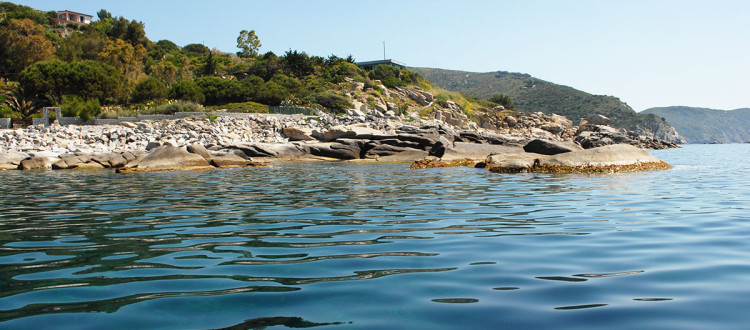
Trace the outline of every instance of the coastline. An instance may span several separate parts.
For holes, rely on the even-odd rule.
[[[0,170],[61,169],[115,169],[122,172],[261,166],[270,162],[297,161],[344,161],[412,163],[426,159],[470,165],[484,163],[494,172],[538,171],[542,169],[553,172],[610,171],[617,164],[601,163],[592,164],[583,158],[567,167],[532,166],[550,155],[568,153],[574,158],[583,151],[610,145],[635,145],[626,152],[621,148],[607,153],[627,154],[641,147],[671,147],[666,143],[653,140],[633,139],[596,118],[582,119],[580,126],[573,126],[571,121],[557,115],[530,114],[504,117],[502,122],[513,122],[513,126],[497,129],[479,128],[474,122],[455,126],[438,119],[428,120],[416,117],[379,116],[351,109],[345,116],[322,113],[313,116],[297,115],[250,114],[245,116],[193,117],[156,121],[123,122],[117,125],[61,126],[54,122],[50,126],[39,125],[13,130],[0,130]],[[645,160],[631,155],[624,163],[636,169],[660,169],[666,166],[639,166],[644,163],[660,163],[655,157]],[[518,159],[525,159],[523,166],[517,166]],[[438,162],[427,162],[427,167],[434,167]]]

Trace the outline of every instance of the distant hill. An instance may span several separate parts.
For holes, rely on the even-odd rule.
[[[745,108],[728,111],[711,109],[682,106],[651,108],[644,111],[641,113],[652,114],[664,118],[675,127],[686,140],[690,143],[740,143],[750,141],[750,108]]]
[[[633,109],[616,97],[610,96],[594,95],[569,87],[538,79],[527,74],[498,71],[498,72],[479,73],[460,71],[429,68],[409,68],[409,70],[419,73],[435,85],[448,90],[458,91],[472,97],[487,99],[496,94],[506,94],[512,98],[517,110],[525,112],[535,112],[554,113],[563,115],[577,123],[579,119],[593,113],[601,114],[610,118],[613,126],[633,130],[652,131],[658,137],[662,139],[673,140],[666,131],[671,131],[671,127],[658,117],[635,113]]]

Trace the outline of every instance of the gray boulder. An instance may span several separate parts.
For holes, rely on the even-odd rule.
[[[248,157],[263,157],[286,158],[296,158],[304,156],[308,153],[307,147],[303,145],[299,145],[294,143],[277,144],[273,143],[240,143],[231,145],[224,147],[227,149],[236,149],[241,151]]]
[[[27,154],[18,152],[6,152],[4,153],[0,153],[0,170],[5,170],[18,169],[20,162],[29,157]]]
[[[432,156],[439,157],[437,158],[443,157],[447,148],[451,148],[453,147],[453,143],[443,136],[441,136],[438,140],[432,147],[429,151],[429,155]]]
[[[52,161],[47,157],[31,157],[21,161],[18,168],[22,170],[37,170],[52,169]]]
[[[210,161],[212,158],[211,154],[208,151],[203,145],[197,144],[191,144],[186,147],[186,150],[191,153],[200,155],[202,157],[207,161]]]
[[[99,154],[92,156],[91,160],[101,165],[106,168],[116,168],[125,166],[129,161],[123,157],[121,153],[106,153],[104,154]]]
[[[170,146],[163,146],[153,150],[138,160],[136,166],[138,171],[170,170],[199,169],[208,168],[212,166],[201,156],[197,154],[189,153],[186,149]]]
[[[586,122],[591,125],[606,125],[608,124],[610,120],[608,117],[598,114],[591,114],[584,118]]]
[[[364,144],[362,141],[345,139],[340,139],[333,143],[318,143],[310,146],[310,153],[315,156],[339,159],[344,160],[359,159],[362,151],[362,145]]]
[[[282,133],[287,137],[289,141],[309,141],[316,140],[312,136],[313,130],[308,128],[288,127],[282,128]]]
[[[628,144],[615,144],[589,149],[551,155],[545,155],[529,153],[519,154],[499,154],[491,155],[486,159],[487,166],[491,171],[500,173],[523,172],[580,173],[634,171],[661,169],[668,169],[670,166],[644,150]]]
[[[220,155],[215,155],[211,158],[210,163],[213,166],[220,168],[234,168],[252,166],[256,164],[250,160],[241,157],[231,153]]]
[[[446,161],[450,161],[462,159],[483,160],[492,154],[501,153],[524,153],[523,149],[519,146],[503,145],[496,145],[460,142],[454,142],[452,146],[446,148],[445,152],[441,159]]]
[[[532,153],[547,155],[552,155],[569,152],[577,150],[582,150],[582,148],[574,143],[554,141],[539,139],[534,139],[528,143],[523,147],[524,151]]]

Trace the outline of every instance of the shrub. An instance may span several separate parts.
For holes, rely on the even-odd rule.
[[[390,88],[394,88],[398,86],[405,86],[409,83],[401,78],[407,76],[411,79],[412,75],[409,71],[396,68],[389,65],[378,65],[374,70],[369,73],[370,78],[376,80],[380,80],[386,87]]]
[[[257,101],[264,104],[275,106],[279,105],[290,96],[289,91],[284,87],[278,84],[273,81],[269,81],[263,85],[259,92],[257,96]]]
[[[21,119],[22,117],[20,113],[12,110],[10,107],[4,106],[0,106],[0,118],[2,118]]]
[[[201,103],[201,104],[205,102],[205,97],[201,89],[195,82],[187,80],[183,80],[176,83],[170,88],[167,94],[170,99],[174,99],[193,102],[196,103]]]
[[[152,100],[156,100],[163,99],[167,97],[167,88],[165,84],[158,79],[154,77],[150,77],[136,84],[132,97],[134,102],[142,102]]]
[[[206,110],[202,105],[191,102],[181,101],[173,103],[169,103],[158,106],[149,111],[154,114],[172,114],[180,112],[205,112]]]
[[[444,108],[448,108],[449,106],[447,102],[449,98],[448,97],[447,95],[441,93],[436,96],[435,102],[439,105]]]
[[[321,93],[312,95],[312,102],[320,105],[327,109],[336,111],[341,112],[354,107],[350,101],[347,97],[329,92]]]
[[[503,106],[506,109],[510,110],[514,110],[515,106],[512,99],[507,95],[503,94],[496,94],[489,98],[489,101]]]
[[[226,110],[227,112],[250,113],[269,113],[269,106],[265,105],[254,102],[242,102],[240,103],[230,103],[222,105],[210,106],[206,108],[213,110]]]
[[[101,114],[101,108],[98,99],[94,98],[84,101],[81,97],[73,95],[65,95],[60,106],[62,111],[62,115],[69,117],[77,116],[81,118],[81,120],[86,121]]]

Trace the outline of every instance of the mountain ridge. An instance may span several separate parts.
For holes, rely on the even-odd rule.
[[[553,113],[565,116],[574,122],[591,114],[600,114],[609,117],[613,126],[630,130],[659,139],[679,143],[684,142],[675,129],[660,117],[647,114],[639,114],[617,97],[602,95],[594,95],[568,86],[557,84],[534,77],[529,74],[503,71],[497,71],[481,73],[457,70],[451,70],[432,68],[409,67],[409,70],[419,73],[432,83],[444,89],[461,92],[471,97],[486,99],[496,94],[504,94],[510,96],[518,110],[524,112],[534,112]]]
[[[656,107],[647,109],[641,112],[658,116],[663,118],[673,125],[689,143],[742,143],[750,141],[750,108],[742,108],[731,110],[723,110],[699,107],[681,106],[670,106],[666,107]]]

